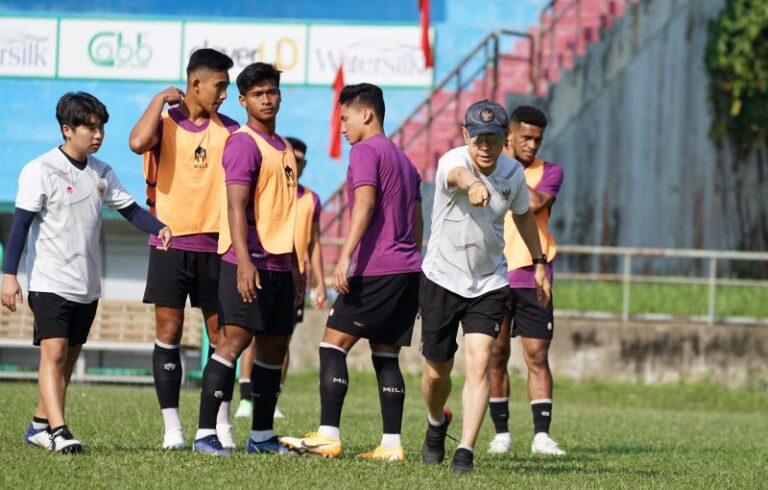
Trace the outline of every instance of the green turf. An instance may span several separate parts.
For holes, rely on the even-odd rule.
[[[668,314],[679,316],[703,316],[707,315],[708,287],[703,285],[641,283],[630,285],[630,314],[634,315],[651,313]],[[622,306],[622,283],[599,281],[564,281],[556,280],[553,289],[554,304],[558,310],[610,312],[619,316]],[[768,318],[768,287],[718,286],[716,293],[716,316],[721,317],[749,317]]]
[[[477,445],[476,473],[466,477],[454,478],[447,464],[427,468],[420,463],[419,450],[425,424],[425,415],[416,377],[407,377],[407,396],[404,426],[404,440],[409,459],[406,464],[357,461],[351,455],[371,448],[377,443],[381,430],[374,376],[366,373],[353,373],[341,427],[346,456],[338,462],[306,457],[247,456],[241,448],[228,459],[193,454],[189,451],[166,453],[158,449],[161,439],[161,421],[152,387],[91,386],[73,385],[69,395],[70,428],[86,445],[87,453],[79,456],[56,455],[38,448],[24,446],[21,439],[36,401],[36,386],[29,383],[0,382],[0,487],[5,488],[259,488],[327,489],[356,488],[491,488],[765,488],[768,484],[768,392],[755,390],[731,391],[712,385],[670,385],[655,387],[632,385],[560,382],[557,387],[553,435],[570,454],[560,459],[529,456],[530,414],[522,381],[513,379],[512,428],[514,454],[493,457],[484,452],[492,435],[490,422],[487,418]],[[318,408],[316,373],[291,374],[279,404],[288,418],[277,422],[278,432],[297,436],[316,427]],[[182,416],[190,439],[197,416],[198,390],[185,390],[182,396]],[[458,437],[461,416],[457,383],[451,402],[456,418],[450,433]],[[250,423],[236,418],[236,437],[242,445]],[[449,453],[457,443],[448,441]]]

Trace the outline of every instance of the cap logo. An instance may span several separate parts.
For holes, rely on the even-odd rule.
[[[479,119],[484,123],[488,123],[492,121],[494,118],[494,114],[492,110],[487,108],[481,111],[479,115]]]

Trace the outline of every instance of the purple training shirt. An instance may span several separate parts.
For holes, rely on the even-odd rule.
[[[250,189],[250,199],[246,209],[246,218],[248,222],[248,248],[253,263],[258,269],[285,272],[292,270],[291,253],[273,255],[264,250],[260,242],[255,225],[254,206],[253,200],[262,160],[262,155],[256,143],[251,136],[245,133],[237,133],[230,137],[225,146],[222,160],[225,172],[225,185],[247,185]],[[266,140],[275,150],[284,151],[286,147],[282,139],[277,134],[273,137],[250,127]],[[232,264],[237,264],[237,260],[234,247],[230,246],[221,259]]]
[[[545,161],[543,165],[542,177],[539,183],[533,190],[547,194],[552,197],[552,202],[547,211],[541,211],[550,213],[558,194],[563,178],[562,166]],[[534,266],[532,265],[508,271],[510,288],[535,288],[535,275]],[[550,285],[553,281],[553,263],[549,262],[546,267],[546,272]]]
[[[417,171],[408,158],[396,145],[383,135],[375,135],[354,145],[351,150],[346,182],[350,214],[355,204],[354,191],[359,186],[370,185],[376,187],[376,199],[374,212],[371,222],[353,255],[352,276],[377,276],[421,271],[420,247],[414,242],[414,202],[421,199],[420,186],[421,180]]]
[[[196,234],[174,237],[171,244],[171,248],[186,251],[216,253],[218,246],[218,233],[202,233]],[[203,132],[208,126],[211,119],[206,119],[201,125],[197,125],[189,119],[185,117],[178,107],[171,107],[168,112],[169,116],[184,130],[194,133]],[[231,134],[239,128],[239,123],[224,115],[220,114],[216,114]],[[159,163],[163,130],[162,122],[157,128],[158,143],[151,151],[155,152],[156,158]],[[155,247],[161,245],[162,241],[156,235],[150,235],[148,242],[149,245]]]

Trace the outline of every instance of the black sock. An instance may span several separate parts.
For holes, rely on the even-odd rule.
[[[252,391],[250,379],[246,381],[242,380],[239,381],[239,386],[240,396],[241,400],[245,400],[252,401]]]
[[[378,382],[380,403],[383,423],[383,434],[400,434],[401,430],[405,390],[404,380],[399,365],[399,360],[396,353],[391,356],[387,353],[373,353],[372,359]]]
[[[155,342],[152,359],[154,382],[158,399],[161,409],[172,408],[177,408],[179,405],[179,398],[182,379],[182,368],[179,348],[168,349],[160,346]]]
[[[500,398],[496,399],[493,399],[489,402],[490,414],[497,434],[509,432],[508,424],[509,416],[509,402],[508,398]]]
[[[321,346],[319,350],[320,364],[320,386],[321,416],[320,425],[339,427],[342,408],[348,387],[348,372],[346,360],[346,353],[336,348]]]
[[[534,434],[541,432],[548,433],[551,421],[552,407],[552,401],[550,400],[543,401],[535,400],[536,403],[532,403],[531,406],[533,416]]]
[[[65,439],[69,440],[74,438],[69,430],[67,425],[66,424],[50,429],[51,439],[59,436]]]
[[[212,357],[206,365],[203,376],[202,382],[200,406],[199,419],[199,429],[216,429],[217,415],[221,402],[224,401],[225,394],[233,390],[234,376],[234,368],[223,363],[216,357]]]
[[[280,379],[282,364],[272,366],[259,362],[255,362],[252,368],[251,377],[253,411],[252,430],[260,431],[273,429],[274,413],[280,391]]]

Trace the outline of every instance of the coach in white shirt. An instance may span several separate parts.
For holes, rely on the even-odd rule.
[[[550,286],[545,273],[546,257],[542,255],[536,225],[530,208],[523,168],[517,161],[502,153],[508,125],[507,113],[500,105],[484,100],[473,104],[466,112],[463,133],[467,145],[449,151],[439,160],[435,182],[436,187],[431,225],[432,232],[423,262],[420,296],[422,319],[421,353],[427,359],[421,387],[429,410],[429,422],[422,452],[424,462],[429,465],[441,462],[445,456],[444,442],[452,413],[444,406],[451,390],[450,375],[457,346],[456,337],[460,321],[464,334],[466,373],[462,402],[464,412],[461,442],[454,455],[452,467],[455,474],[473,471],[473,447],[487,407],[489,392],[489,355],[503,317],[509,291],[503,237],[504,217],[508,209],[512,211],[514,220],[536,264],[535,279],[540,306],[546,306],[550,298]]]

